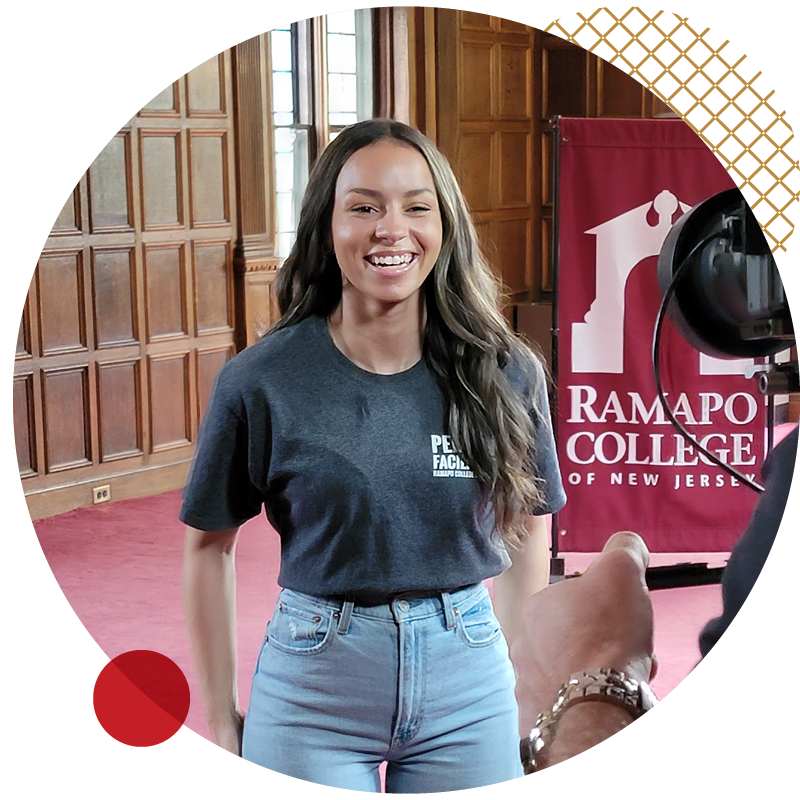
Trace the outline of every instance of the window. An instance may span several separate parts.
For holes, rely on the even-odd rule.
[[[371,9],[363,9],[338,13],[299,22],[270,32],[272,68],[272,106],[275,141],[275,161],[278,222],[278,256],[287,257],[293,244],[300,207],[310,167],[323,146],[333,139],[344,126],[373,115]]]

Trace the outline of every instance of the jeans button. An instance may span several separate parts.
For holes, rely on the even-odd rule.
[[[405,600],[400,600],[398,603],[398,607],[400,611],[405,612],[409,611],[409,603]]]

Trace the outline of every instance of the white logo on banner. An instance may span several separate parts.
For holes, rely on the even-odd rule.
[[[668,232],[673,224],[672,219],[678,207],[684,214],[691,207],[681,202],[669,190],[663,190],[652,200],[584,232],[596,236],[596,297],[583,321],[572,324],[572,373],[623,373],[624,343],[625,288],[630,273],[643,259],[658,255]],[[701,375],[743,374],[745,365],[751,364],[752,360],[722,360],[700,354],[699,371]],[[651,225],[647,218],[652,207],[658,217],[657,225]]]

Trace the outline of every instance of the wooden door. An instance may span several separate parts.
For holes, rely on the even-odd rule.
[[[113,499],[167,491],[183,485],[199,424],[217,370],[234,352],[233,252],[236,239],[234,189],[231,58],[227,52],[206,61],[157,96],[109,142],[84,175],[58,217],[39,260],[22,315],[14,376],[15,431],[20,472],[31,515],[36,518],[92,503],[92,487],[111,484]]]

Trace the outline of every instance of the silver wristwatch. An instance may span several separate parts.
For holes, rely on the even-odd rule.
[[[540,713],[529,735],[520,741],[520,754],[525,774],[529,774],[541,767],[541,753],[553,740],[559,720],[568,707],[589,701],[602,701],[611,703],[628,711],[635,720],[655,705],[657,701],[648,684],[631,678],[614,669],[599,668],[574,673],[558,691],[555,703],[550,710]]]

